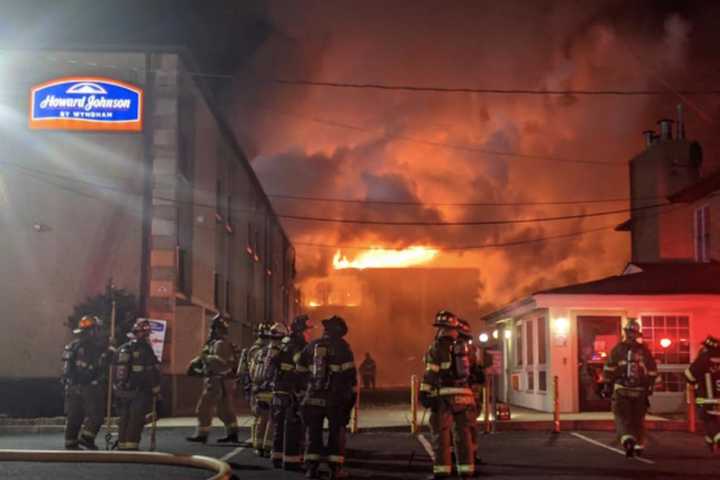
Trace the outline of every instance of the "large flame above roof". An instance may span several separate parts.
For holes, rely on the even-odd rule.
[[[362,252],[350,260],[338,250],[333,257],[333,265],[335,269],[397,268],[409,267],[426,263],[432,260],[437,255],[438,250],[429,247],[421,246],[413,246],[402,250],[398,250],[379,248],[373,248]]]

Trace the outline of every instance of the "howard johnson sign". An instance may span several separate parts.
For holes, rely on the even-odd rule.
[[[136,86],[107,78],[91,77],[54,79],[31,88],[29,126],[33,129],[102,131],[142,131],[143,91]]]

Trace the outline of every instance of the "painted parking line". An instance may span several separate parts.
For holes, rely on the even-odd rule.
[[[625,457],[625,451],[620,449],[609,446],[601,442],[597,441],[579,433],[575,432],[569,432],[574,436],[594,445],[601,447],[619,454]],[[634,456],[632,458],[640,462],[648,464],[655,464],[656,462],[642,457]]]
[[[417,439],[434,462],[435,460],[435,455],[432,447],[430,443],[422,433],[421,433],[417,435]]]
[[[239,447],[238,447],[228,453],[219,459],[222,461],[227,461],[229,460],[244,450],[248,448],[248,447],[244,445]],[[246,444],[250,441],[249,437],[246,441],[242,442],[242,443]]]

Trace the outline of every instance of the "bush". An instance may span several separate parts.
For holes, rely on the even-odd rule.
[[[104,293],[88,298],[83,302],[75,306],[72,314],[68,317],[66,325],[70,330],[76,329],[80,318],[85,315],[94,315],[101,319],[101,330],[104,336],[109,336],[110,331],[112,308],[112,300],[116,301],[116,328],[115,333],[117,342],[124,343],[126,336],[138,315],[138,303],[135,295],[123,289],[115,288],[109,280]]]

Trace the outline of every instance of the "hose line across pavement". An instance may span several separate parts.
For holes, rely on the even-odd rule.
[[[211,457],[195,455],[183,455],[155,452],[118,452],[84,451],[33,450],[11,449],[0,449],[0,462],[14,461],[19,462],[103,463],[123,463],[183,466],[203,469],[215,472],[208,480],[230,480],[232,472],[230,466],[225,462]]]

